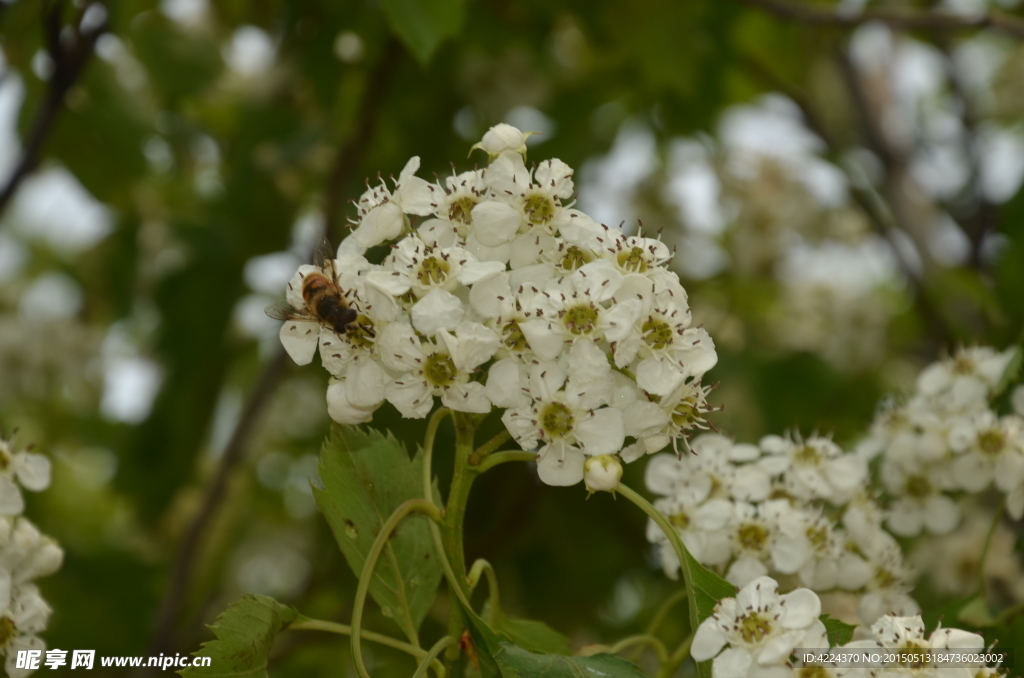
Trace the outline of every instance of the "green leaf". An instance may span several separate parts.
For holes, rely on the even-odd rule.
[[[494,657],[503,678],[594,678],[594,676],[606,676],[620,678],[643,678],[645,675],[638,666],[620,657],[609,654],[598,654],[587,657],[573,657],[558,655],[533,653],[512,643],[501,642]]]
[[[517,645],[533,652],[564,655],[569,653],[568,645],[569,641],[567,637],[541,621],[513,618],[500,613],[493,625],[494,631],[505,636]],[[484,607],[483,616],[486,620],[489,616],[489,603]]]
[[[998,383],[990,395],[994,398],[1006,390],[1009,385],[1015,382],[1021,369],[1022,361],[1024,361],[1024,351],[1020,345],[1014,347],[1014,353],[1007,365]]]
[[[463,0],[431,0],[427,2],[420,0],[382,0],[382,5],[391,29],[421,64],[427,64],[444,38],[456,35],[463,23]]]
[[[736,588],[702,565],[684,548],[686,556],[682,565],[688,587],[689,611],[692,631],[695,632],[702,621],[712,615],[719,600],[736,596]],[[697,663],[698,674],[703,678],[711,678],[711,660]]]
[[[853,633],[856,627],[831,617],[827,614],[821,616],[820,619],[825,627],[830,647],[839,647],[848,643],[852,640]]]
[[[193,656],[211,658],[210,667],[188,668],[178,672],[186,678],[212,678],[230,676],[234,678],[266,678],[268,657],[277,634],[302,617],[295,609],[281,604],[267,596],[244,594],[241,599],[228,607],[211,627],[217,639],[205,643]]]
[[[349,565],[357,576],[361,573],[368,553],[383,524],[394,510],[406,500],[422,496],[422,453],[410,459],[404,447],[389,434],[385,436],[374,430],[366,432],[355,427],[335,427],[322,449],[317,471],[325,489],[314,489],[314,497],[319,508],[326,518]],[[368,590],[387,616],[391,616],[408,636],[414,636],[433,601],[442,575],[441,565],[435,551],[428,520],[425,516],[415,515],[404,520],[393,533],[376,564]]]
[[[973,598],[964,605],[960,610],[957,616],[957,620],[978,628],[984,628],[991,627],[996,625],[996,620],[993,616],[983,596],[980,595]]]

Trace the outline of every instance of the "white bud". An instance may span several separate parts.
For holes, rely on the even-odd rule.
[[[617,488],[623,473],[622,465],[614,455],[599,455],[587,459],[584,465],[584,481],[587,488],[590,492],[604,491],[613,492]]]
[[[479,143],[475,144],[471,150],[479,148],[487,152],[492,160],[505,151],[514,151],[525,156],[526,150],[525,140],[534,133],[529,132],[524,133],[512,126],[505,123],[501,123],[490,128]]]

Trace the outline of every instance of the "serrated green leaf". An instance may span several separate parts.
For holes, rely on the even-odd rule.
[[[444,38],[456,35],[462,24],[464,11],[463,0],[432,0],[426,3],[419,0],[382,0],[381,3],[391,29],[420,63],[427,64]]]
[[[702,621],[712,615],[719,600],[736,596],[736,588],[699,563],[684,547],[686,557],[682,564],[688,588],[689,608],[691,627],[694,633]],[[696,663],[700,678],[711,678],[711,660]]]
[[[820,619],[825,627],[830,647],[840,647],[850,642],[852,638],[856,626],[845,623],[838,619],[833,618],[826,614],[821,616]]]
[[[211,627],[217,639],[204,643],[194,656],[211,658],[210,666],[184,669],[178,673],[186,678],[213,678],[230,676],[234,678],[267,678],[267,660],[277,634],[302,617],[295,609],[281,604],[270,597],[246,593],[241,599],[228,607]]]
[[[355,427],[335,427],[322,449],[317,471],[325,489],[314,489],[314,497],[319,508],[326,518],[349,565],[357,576],[361,573],[368,553],[383,524],[394,510],[406,500],[422,496],[422,453],[410,459],[405,449],[390,433],[386,436],[374,430],[367,432]],[[369,587],[370,592],[387,616],[391,616],[408,636],[414,636],[433,601],[442,575],[441,565],[435,551],[428,520],[425,516],[413,515],[403,521],[393,533],[375,566]]]
[[[569,639],[543,622],[533,620],[514,618],[500,613],[494,621],[494,631],[505,636],[515,644],[528,650],[535,652],[551,654],[569,654],[568,644]],[[483,617],[488,618],[489,603],[484,608]]]
[[[605,676],[619,678],[642,678],[646,675],[635,664],[615,655],[607,654],[598,654],[587,657],[572,657],[560,655],[534,653],[508,642],[501,642],[498,650],[494,657],[503,678],[594,678],[594,676]]]

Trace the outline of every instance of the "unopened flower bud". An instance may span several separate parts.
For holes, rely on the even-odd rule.
[[[487,152],[492,161],[504,151],[512,151],[522,154],[525,158],[526,148],[525,140],[534,133],[530,132],[524,133],[512,126],[505,123],[501,123],[490,128],[484,135],[481,141],[473,146],[471,150],[479,148]]]
[[[614,455],[600,455],[588,458],[584,466],[584,481],[587,488],[591,493],[599,491],[615,492],[623,473],[622,465]]]

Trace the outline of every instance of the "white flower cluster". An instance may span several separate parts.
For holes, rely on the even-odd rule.
[[[879,668],[833,664],[803,664],[802,658],[794,655],[795,649],[828,651],[829,645],[826,629],[820,618],[821,602],[814,592],[802,588],[783,595],[777,594],[778,583],[770,577],[759,577],[742,588],[735,597],[719,601],[713,614],[701,623],[694,636],[690,654],[697,661],[713,660],[712,671],[714,678],[876,678],[883,676],[902,675],[918,678],[993,678],[999,675],[998,669],[979,664],[975,666],[953,665],[940,667],[930,663],[917,663],[904,667],[895,665]],[[847,643],[832,654],[842,654],[838,650],[887,650],[908,652],[949,649],[971,651],[982,651],[985,643],[980,635],[953,628],[937,629],[927,638],[921,617],[886,615],[877,620],[866,632],[867,637]]]
[[[338,423],[365,423],[386,399],[408,418],[426,417],[439,397],[444,405],[461,412],[486,413],[501,407],[506,428],[524,450],[537,450],[540,477],[551,485],[572,485],[586,478],[591,489],[614,489],[622,464],[686,439],[693,428],[705,428],[707,386],[700,379],[718,361],[713,342],[704,330],[692,327],[687,297],[676,275],[665,267],[672,255],[662,241],[607,228],[572,207],[574,170],[558,159],[545,160],[531,169],[525,165],[525,134],[507,125],[497,125],[477,145],[489,154],[489,165],[433,184],[415,176],[420,160],[412,157],[391,189],[385,183],[370,189],[359,200],[354,232],[342,244],[336,261],[337,283],[358,317],[339,335],[324,323],[289,321],[281,328],[282,343],[299,365],[310,362],[319,342],[322,364],[333,374],[327,395],[329,413]],[[289,284],[288,300],[296,310],[305,310],[302,282],[318,268],[304,265]],[[378,266],[364,258],[368,248],[389,243],[391,251]]]
[[[988,403],[1014,357],[1015,348],[1000,353],[988,347],[965,349],[926,368],[918,378],[916,391],[905,404],[889,404],[876,418],[868,437],[858,445],[858,453],[867,460],[880,456],[880,480],[889,498],[885,523],[894,534],[907,537],[917,536],[924,530],[933,535],[948,534],[958,525],[962,513],[955,499],[961,493],[978,494],[993,485],[1006,496],[1007,511],[1015,520],[1024,516],[1024,418],[1017,414],[998,415]]]
[[[50,464],[46,457],[26,451],[15,452],[9,440],[0,438],[0,655],[6,656],[5,667],[8,676],[15,678],[28,675],[31,671],[15,667],[17,650],[45,649],[45,642],[37,635],[45,629],[51,609],[41,596],[33,580],[55,573],[63,562],[63,551],[53,539],[44,535],[26,518],[20,515],[24,508],[24,502],[17,481],[28,490],[39,491],[46,489],[50,482]]]
[[[741,587],[767,574],[795,577],[802,585],[819,592],[839,589],[860,594],[859,615],[868,624],[886,612],[917,613],[917,605],[907,594],[913,583],[911,570],[904,561],[898,542],[882,528],[882,511],[868,492],[867,463],[855,454],[848,454],[828,438],[793,439],[767,435],[758,445],[734,443],[720,434],[705,434],[691,441],[695,454],[678,457],[666,454],[655,456],[646,469],[647,488],[661,496],[654,504],[670,521],[692,555],[704,565],[718,570],[733,584]],[[677,576],[679,561],[661,529],[651,520],[648,525],[648,539],[658,545],[663,565],[668,576]]]

